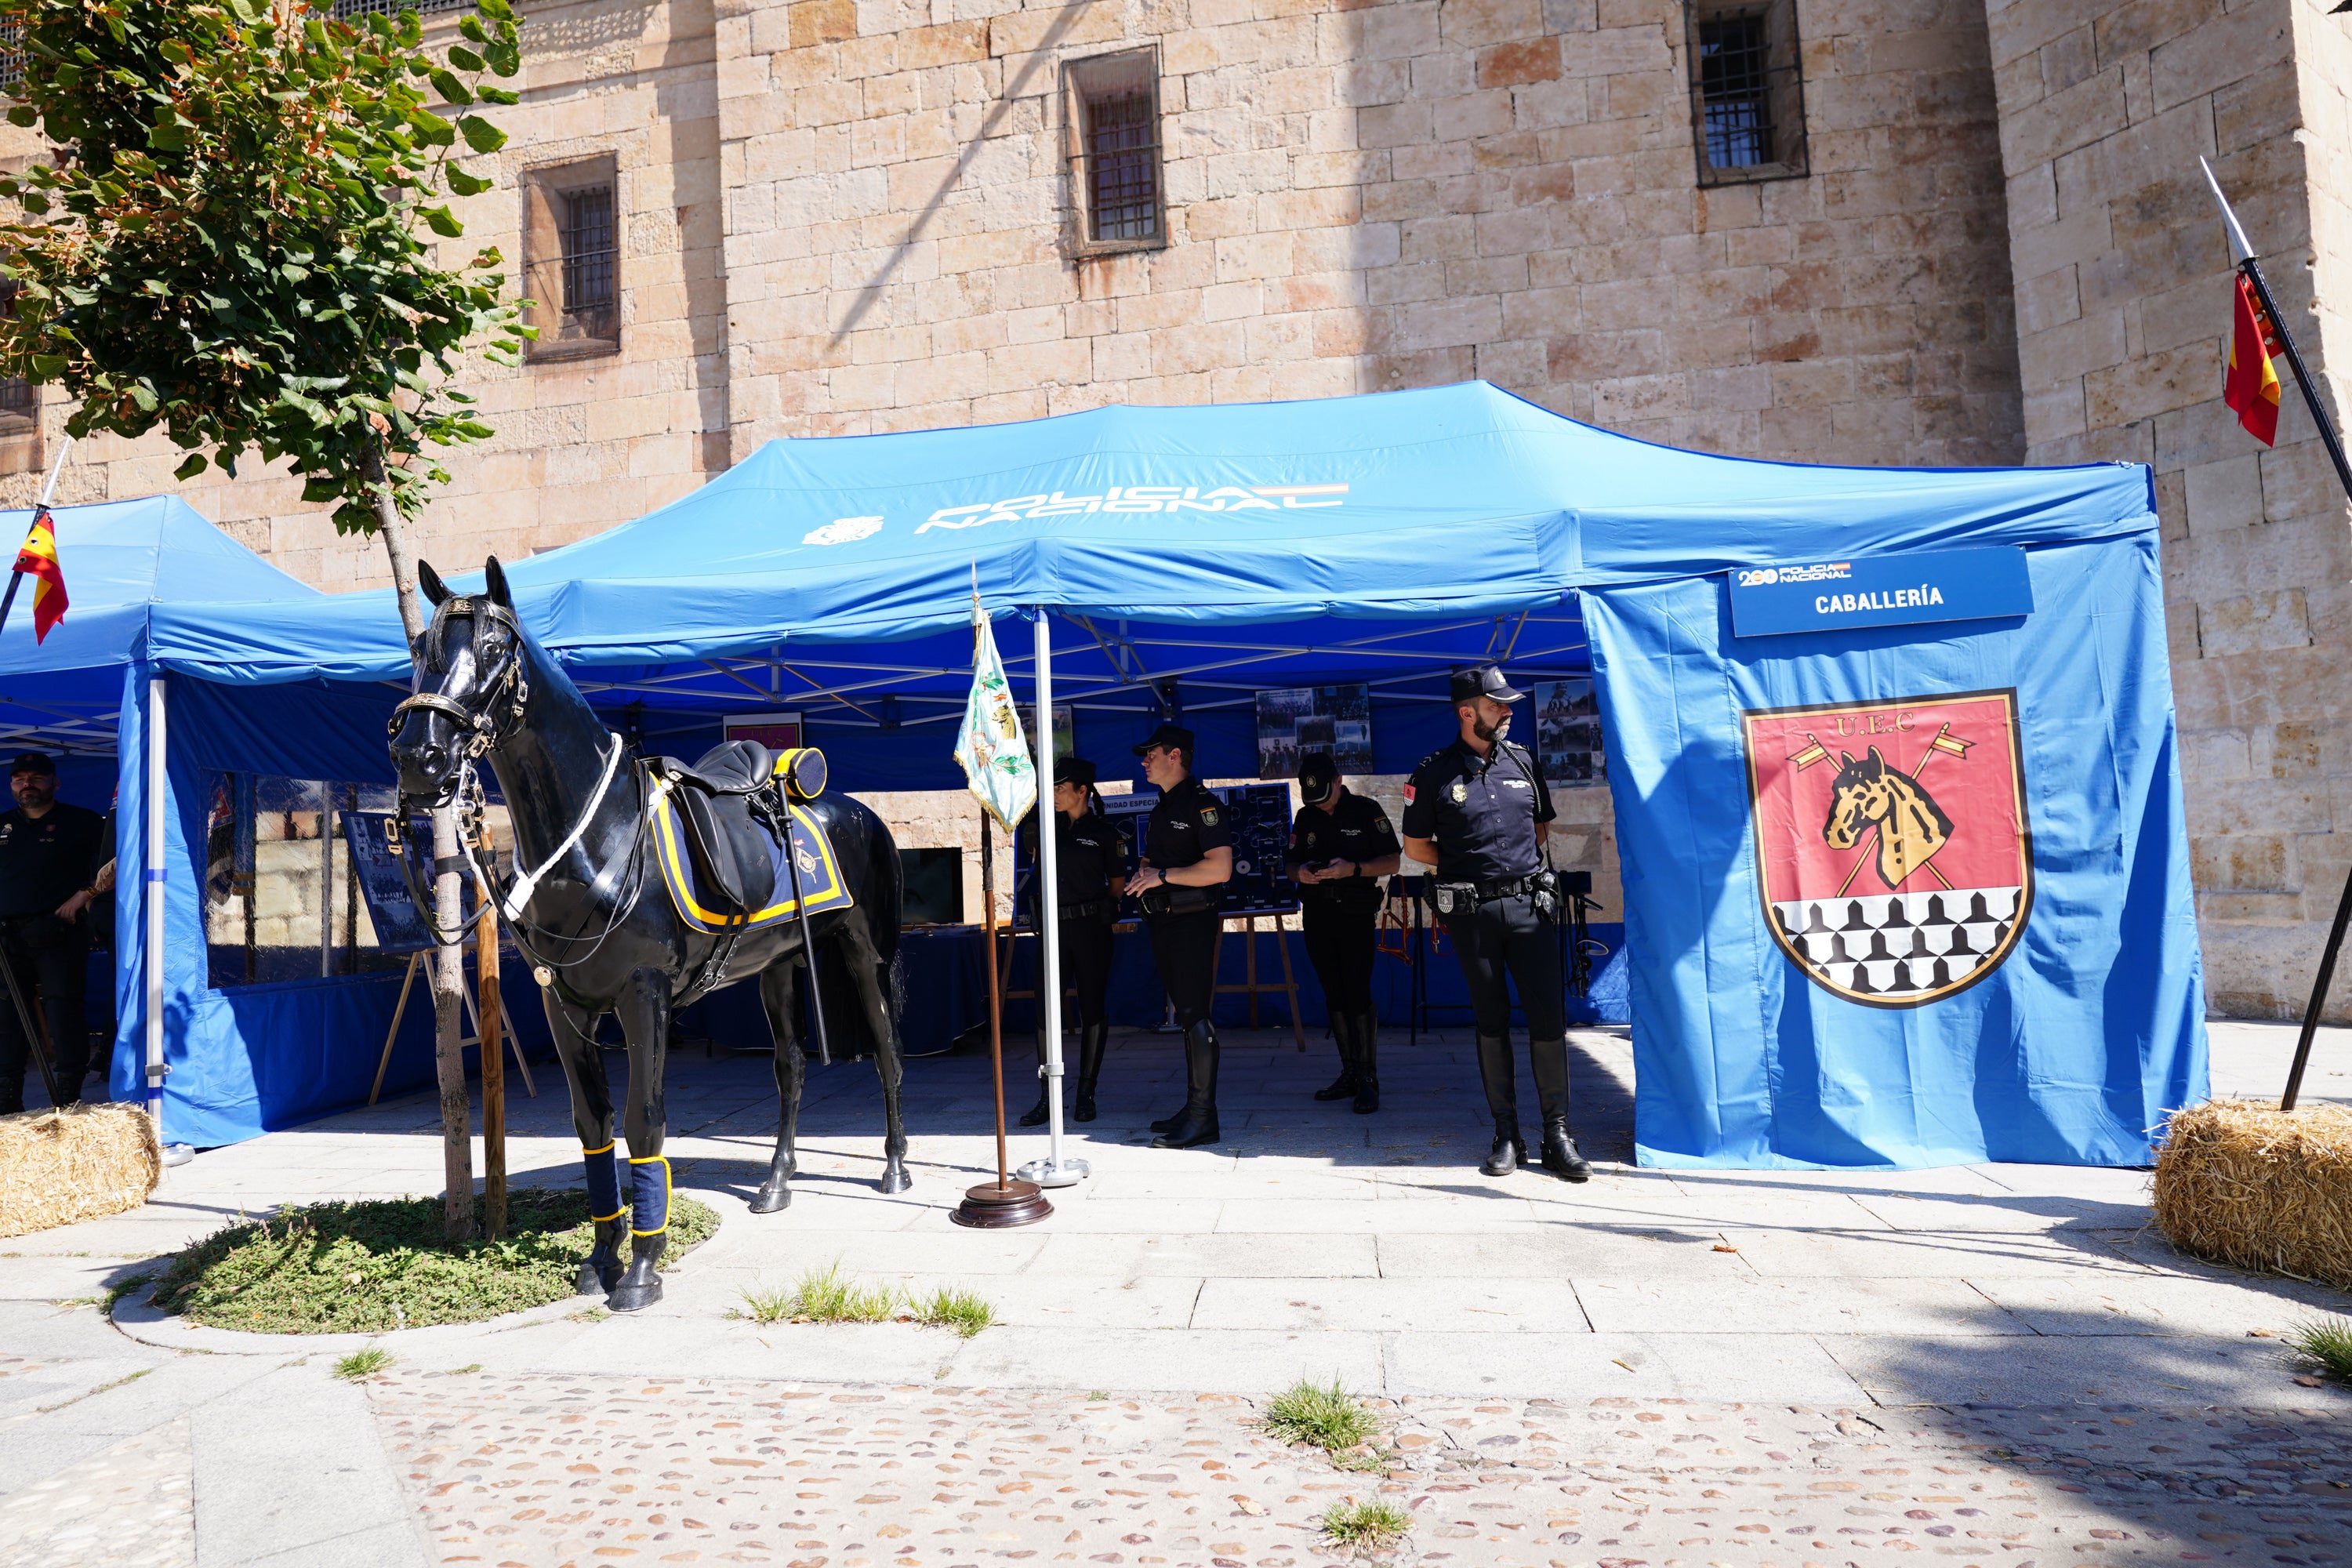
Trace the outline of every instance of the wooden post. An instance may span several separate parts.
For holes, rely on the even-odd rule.
[[[378,1101],[382,1084],[404,1013],[412,986],[422,957],[422,953],[411,953],[406,971],[367,1103],[372,1106]]]
[[[478,1015],[482,1085],[485,1163],[484,1233],[490,1240],[504,1237],[507,1228],[508,1201],[502,1030],[499,988],[499,936],[493,893],[485,889],[479,900],[477,925]],[[485,853],[488,853],[488,828],[484,827]]]

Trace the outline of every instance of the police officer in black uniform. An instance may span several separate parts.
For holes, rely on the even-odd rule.
[[[17,805],[0,816],[0,961],[7,963],[28,1011],[38,1002],[46,1022],[61,1101],[77,1103],[89,1058],[86,994],[89,936],[79,918],[95,895],[91,884],[110,849],[102,838],[103,819],[94,811],[56,801],[56,767],[44,753],[27,752],[14,760],[10,784]],[[0,1114],[22,1110],[24,1079],[31,1048],[13,1003],[0,996]]]
[[[1568,1131],[1569,1076],[1562,983],[1556,931],[1559,897],[1541,854],[1554,810],[1532,755],[1507,740],[1511,705],[1520,697],[1491,665],[1454,674],[1450,690],[1461,726],[1458,740],[1424,759],[1408,784],[1404,848],[1410,859],[1434,863],[1439,919],[1455,946],[1474,1009],[1479,1068],[1495,1122],[1496,1139],[1484,1174],[1509,1175],[1527,1157],[1517,1119],[1515,1068],[1509,1044],[1510,981],[1516,981],[1529,1035],[1528,1051],[1542,1118],[1541,1160],[1545,1168],[1572,1183],[1589,1180],[1590,1168]]]
[[[1096,1090],[1108,1031],[1106,1000],[1113,951],[1113,927],[1128,871],[1126,837],[1102,811],[1095,764],[1084,758],[1064,757],[1055,763],[1052,808],[1056,837],[1055,867],[1060,981],[1076,991],[1079,1036],[1077,1083],[1071,1120],[1087,1123],[1097,1118]],[[1046,1043],[1042,1005],[1037,1060],[1042,1087],[1036,1105],[1019,1119],[1023,1127],[1045,1123],[1053,1084],[1045,1078]],[[1023,824],[1026,858],[1034,867],[1038,850],[1034,812]]]
[[[1153,1147],[1187,1148],[1221,1141],[1215,1099],[1220,1048],[1211,1017],[1223,885],[1233,874],[1232,832],[1219,799],[1193,776],[1194,736],[1187,728],[1164,723],[1133,751],[1161,795],[1147,821],[1141,865],[1128,882],[1127,891],[1139,899],[1146,918],[1158,969],[1184,1038],[1188,1099],[1179,1114],[1152,1122]]]
[[[1286,858],[1288,873],[1300,889],[1304,943],[1323,991],[1329,1025],[1340,1057],[1340,1076],[1313,1097],[1326,1101],[1352,1097],[1357,1114],[1378,1110],[1377,1018],[1371,991],[1376,921],[1382,901],[1381,879],[1398,869],[1401,847],[1386,813],[1375,800],[1346,790],[1332,755],[1318,751],[1302,758],[1297,777],[1304,805],[1296,816]]]

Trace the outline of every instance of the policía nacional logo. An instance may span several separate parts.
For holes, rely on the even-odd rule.
[[[1742,713],[1759,888],[1768,926],[1780,947],[1817,985],[1844,999],[1876,1007],[1908,1008],[1953,994],[1990,974],[2006,959],[2029,919],[2034,889],[2014,690],[1916,697],[1891,702],[1750,710]]]

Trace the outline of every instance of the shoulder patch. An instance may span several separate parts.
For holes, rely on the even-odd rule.
[[[1218,810],[1214,807],[1203,807],[1199,816],[1203,826],[1217,826],[1220,819]]]

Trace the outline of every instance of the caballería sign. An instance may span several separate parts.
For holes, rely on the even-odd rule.
[[[1759,889],[1767,924],[1779,946],[1817,985],[1846,1000],[1877,1007],[1912,1007],[1956,994],[1989,975],[2006,959],[2030,918],[2033,891],[2031,842],[2014,690],[1921,696],[1890,702],[1749,710],[1742,714]]]
[[[1730,574],[1734,630],[1740,637],[1811,632],[1853,626],[2019,616],[2033,611],[2032,587],[2023,549],[1995,547],[1735,568]]]

